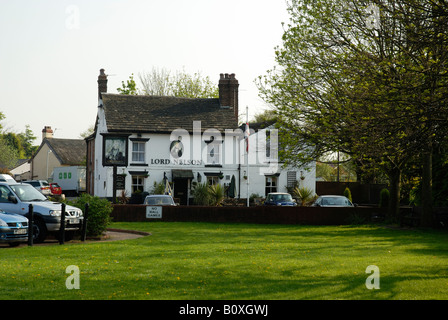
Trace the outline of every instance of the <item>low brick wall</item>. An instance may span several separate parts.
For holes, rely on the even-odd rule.
[[[366,207],[341,208],[299,207],[279,207],[271,206],[237,207],[183,206],[162,206],[162,219],[146,218],[146,205],[114,205],[114,209],[111,215],[115,222],[157,221],[172,222],[222,222],[245,223],[272,224],[293,224],[316,225],[340,225],[349,224],[353,216],[364,218],[366,222],[372,221],[372,218],[385,213],[380,208]]]

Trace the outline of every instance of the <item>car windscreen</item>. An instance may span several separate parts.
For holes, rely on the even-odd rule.
[[[324,199],[323,202],[324,205],[340,205],[342,206],[351,205],[351,204],[348,199],[343,198],[339,197],[328,197]]]
[[[268,201],[283,202],[291,202],[292,200],[292,198],[290,194],[278,194],[274,195],[269,195],[268,199],[267,199]]]
[[[46,201],[47,199],[44,195],[35,189],[35,188],[28,184],[20,184],[16,185],[10,185],[11,188],[19,199],[24,202],[33,201]]]
[[[145,204],[152,205],[169,205],[173,204],[173,203],[170,198],[166,197],[150,197],[145,199]]]

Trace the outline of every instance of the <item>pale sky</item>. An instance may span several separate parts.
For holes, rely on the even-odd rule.
[[[173,71],[184,70],[190,73],[200,72],[203,77],[208,76],[217,85],[220,73],[235,73],[240,85],[239,97],[240,115],[249,106],[249,118],[268,108],[259,96],[254,80],[275,65],[275,46],[281,45],[283,32],[282,22],[288,22],[285,0],[69,0],[0,0],[0,110],[7,117],[1,123],[6,131],[23,132],[28,124],[37,138],[35,144],[41,144],[41,130],[46,126],[52,126],[55,138],[79,138],[81,133],[94,123],[97,110],[97,79],[100,69],[104,68],[108,76],[108,92],[117,93],[116,89],[133,73],[138,85],[138,74],[150,70],[154,67]]]

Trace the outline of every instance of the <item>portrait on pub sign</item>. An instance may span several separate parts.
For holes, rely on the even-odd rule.
[[[127,137],[115,136],[103,136],[103,166],[127,166],[127,156],[128,144],[127,146],[128,141]]]

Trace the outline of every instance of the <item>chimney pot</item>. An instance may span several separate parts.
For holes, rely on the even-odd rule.
[[[100,73],[98,77],[98,98],[101,99],[102,99],[102,93],[107,93],[107,76],[104,69],[100,69]]]
[[[49,138],[53,138],[53,129],[52,131],[51,126],[44,126],[43,130],[42,131],[42,140],[44,140],[46,138],[51,139]]]

